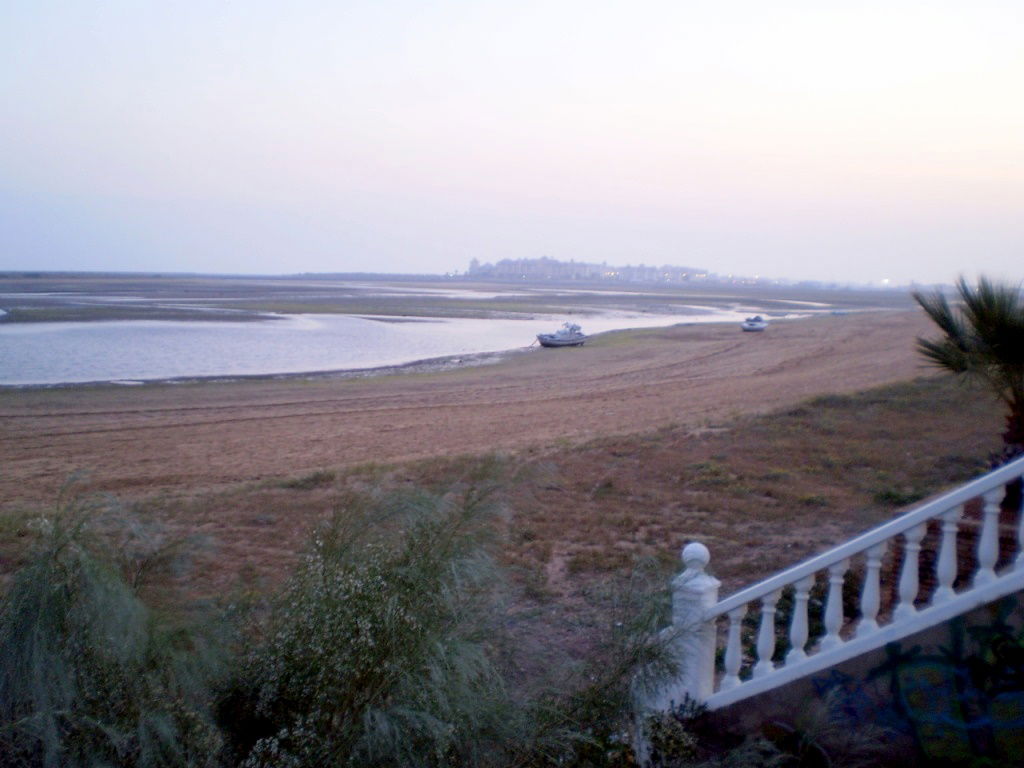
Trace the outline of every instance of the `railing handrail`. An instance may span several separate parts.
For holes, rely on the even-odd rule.
[[[901,516],[841,545],[728,597],[707,610],[706,619],[710,620],[772,593],[855,555],[863,552],[982,494],[1024,475],[1024,457],[1021,457],[955,490],[946,493]]]

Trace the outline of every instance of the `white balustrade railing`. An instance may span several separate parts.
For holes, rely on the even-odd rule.
[[[684,570],[673,582],[673,628],[682,674],[650,701],[652,707],[663,707],[689,696],[716,708],[771,689],[930,626],[1004,594],[1024,588],[1024,513],[1018,513],[1014,557],[1000,569],[1000,511],[1007,484],[1024,476],[1023,457],[927,503],[863,535],[718,602],[718,581],[704,572],[711,556],[705,546],[693,542],[683,549]],[[974,556],[966,563],[958,557],[958,540],[964,529],[964,506],[976,498],[982,498],[981,519]],[[931,529],[937,542],[937,556],[928,572],[921,571],[921,546]],[[859,599],[844,601],[844,587],[851,572],[861,580]],[[883,568],[887,552],[901,552],[902,558],[893,557],[891,577]],[[885,600],[886,581],[896,584],[895,600]],[[777,660],[776,645],[781,637],[789,650]],[[823,609],[815,595],[820,583],[825,589]],[[789,625],[777,632],[776,622],[780,618]],[[715,662],[720,650],[722,663],[718,671]]]

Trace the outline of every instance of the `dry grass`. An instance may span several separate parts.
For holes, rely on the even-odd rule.
[[[983,395],[962,390],[942,379],[922,379],[851,396],[818,398],[796,408],[699,429],[669,428],[645,435],[599,441],[534,461],[547,466],[550,480],[532,490],[533,502],[518,505],[517,528],[530,533],[513,553],[548,566],[554,559],[565,562],[553,571],[553,587],[566,594],[578,589],[579,576],[600,575],[640,556],[654,556],[673,563],[681,545],[696,538],[711,547],[713,567],[729,588],[755,579],[889,518],[898,504],[911,502],[983,470],[988,454],[998,448],[999,409]]]

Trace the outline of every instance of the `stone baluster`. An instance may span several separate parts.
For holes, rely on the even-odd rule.
[[[762,597],[761,617],[756,647],[759,660],[753,669],[753,677],[761,677],[773,671],[776,668],[772,659],[775,649],[775,623],[776,605],[780,597],[781,592],[779,590]]]
[[[727,690],[740,684],[739,673],[742,661],[741,631],[742,621],[748,611],[745,605],[728,612],[729,624],[724,659],[724,668],[725,674],[720,685],[720,690]]]
[[[975,588],[989,583],[995,579],[995,565],[998,559],[999,551],[998,530],[1000,503],[1003,493],[1003,488],[998,488],[984,494],[983,517],[982,530],[978,545],[978,570],[975,574],[972,584]]]
[[[894,619],[900,620],[915,614],[917,610],[914,604],[919,590],[919,554],[921,547],[921,541],[926,534],[927,523],[922,523],[903,533],[905,545],[904,557],[899,584],[899,595],[900,601],[894,613]]]
[[[861,600],[861,611],[862,617],[858,623],[855,636],[861,637],[875,631],[879,628],[877,617],[880,606],[880,573],[882,560],[887,548],[887,542],[883,542],[867,549],[866,562],[866,571]]]
[[[942,536],[938,561],[936,567],[936,575],[938,579],[938,585],[931,601],[932,605],[937,605],[950,601],[955,595],[953,586],[957,573],[957,536],[958,526],[963,510],[962,506],[957,506],[940,515],[942,521],[941,528]]]
[[[805,649],[808,639],[808,621],[807,608],[809,593],[815,582],[815,576],[812,574],[795,583],[793,615],[789,635],[791,647],[785,658],[786,665],[808,658]]]
[[[843,604],[843,588],[844,576],[849,566],[849,560],[844,560],[830,566],[828,570],[829,589],[827,599],[824,618],[826,633],[820,644],[820,650],[825,651],[840,645],[842,641],[840,635],[844,617]]]
[[[687,696],[697,701],[704,701],[713,693],[716,643],[715,623],[706,619],[708,610],[717,603],[720,582],[704,571],[711,557],[708,548],[694,541],[682,549],[682,558],[685,569],[672,580],[672,625],[667,629],[669,646],[678,664],[678,673],[674,679],[646,695],[646,708],[664,710],[685,700]]]

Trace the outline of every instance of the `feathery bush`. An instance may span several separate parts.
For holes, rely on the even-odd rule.
[[[38,524],[42,529],[37,548],[0,601],[0,753],[10,766],[202,766],[215,764],[221,738],[206,713],[209,700],[208,682],[214,669],[198,637],[152,612],[131,588],[99,538],[93,537],[92,528],[102,516],[107,527],[114,518],[95,505],[74,502]]]
[[[348,765],[390,767],[612,765],[615,752],[626,752],[637,673],[660,671],[656,632],[664,607],[640,596],[639,580],[617,597],[608,634],[597,642],[591,663],[562,668],[546,683],[526,689],[520,681],[512,685],[500,651],[506,645],[500,574],[490,554],[496,527],[491,487],[479,481],[441,494],[419,491],[379,497],[352,497],[317,531],[297,572],[267,610],[220,715],[238,758],[248,768]]]
[[[441,496],[420,492],[380,499],[354,499],[318,529],[298,571],[274,603],[257,642],[250,648],[224,717],[246,766],[295,766],[318,765],[401,766],[484,765],[495,759],[513,716],[501,677],[488,651],[495,567],[484,544],[493,527],[486,492],[470,488]]]

